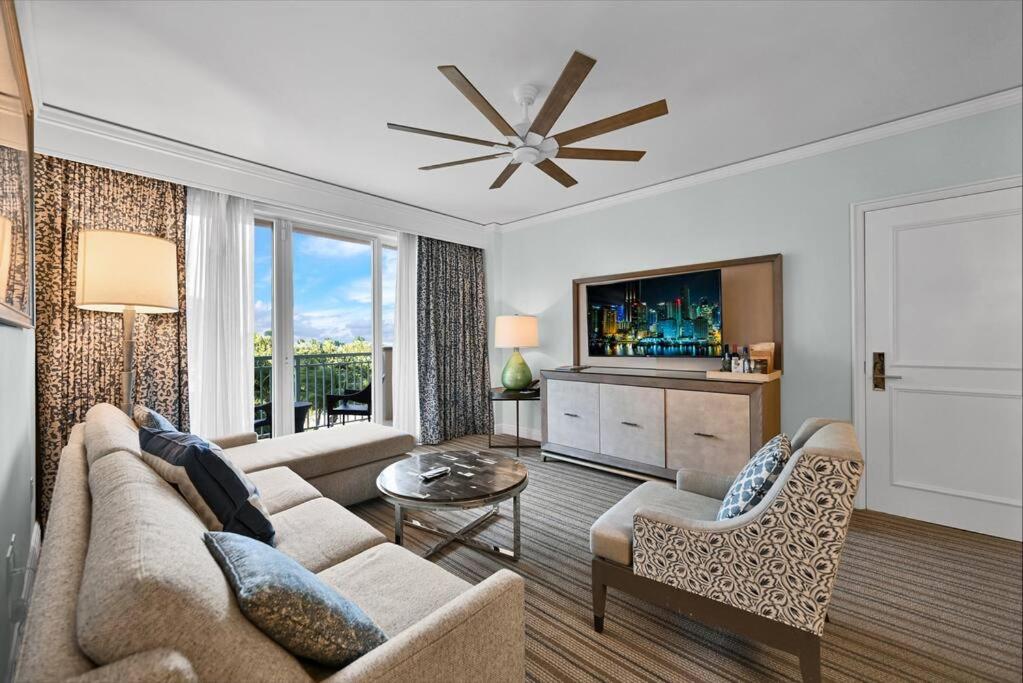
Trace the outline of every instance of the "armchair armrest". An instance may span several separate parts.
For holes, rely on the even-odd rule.
[[[808,450],[793,455],[766,496],[750,512],[722,522],[684,519],[669,510],[639,508],[633,519],[633,569],[635,574],[763,616],[815,634],[821,634],[851,514],[854,496],[862,470],[862,461],[834,457]]]
[[[682,468],[678,470],[676,477],[676,490],[686,491],[723,501],[734,480],[734,477],[695,469]]]
[[[104,666],[99,667],[77,676],[66,679],[64,683],[118,683],[122,681],[132,681],[138,683],[198,683],[199,679],[187,658],[176,650],[164,649],[156,649],[138,653]]]
[[[238,434],[226,435],[218,438],[208,439],[212,442],[219,446],[224,450],[226,450],[240,446],[257,443],[258,439],[256,432],[246,432]]]
[[[484,681],[521,683],[525,676],[524,579],[513,572],[502,569],[327,679],[323,683],[412,680],[457,682]]]

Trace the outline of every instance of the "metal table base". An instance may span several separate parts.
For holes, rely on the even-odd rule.
[[[432,527],[412,518],[408,518],[404,507],[392,498],[391,501],[395,508],[395,523],[394,532],[396,545],[403,545],[404,537],[404,528],[406,524],[422,531],[443,537],[440,541],[428,548],[423,557],[428,558],[455,542],[483,551],[516,560],[521,556],[520,533],[520,498],[517,494],[512,497],[513,505],[513,547],[509,549],[492,543],[485,543],[469,536],[499,513],[499,503],[491,505],[489,510],[481,516],[458,529],[453,531]],[[437,509],[452,509],[451,506],[437,506]],[[417,504],[414,509],[425,509],[423,505]]]

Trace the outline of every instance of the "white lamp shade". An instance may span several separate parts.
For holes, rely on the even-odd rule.
[[[98,230],[84,230],[79,233],[75,304],[81,309],[110,312],[121,312],[130,306],[140,313],[172,313],[178,310],[178,283],[176,245],[169,240],[149,235],[120,231]]]
[[[538,346],[538,325],[536,316],[516,315],[496,316],[495,325],[495,347],[500,348],[521,348]]]

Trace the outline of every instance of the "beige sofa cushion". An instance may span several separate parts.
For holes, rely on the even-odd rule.
[[[404,548],[391,543],[384,543],[319,573],[321,579],[359,607],[391,638],[472,588],[470,584]]]
[[[293,558],[300,564],[314,573],[350,558],[366,549],[385,542],[386,538],[369,524],[332,500],[320,497],[271,516],[271,520],[276,531],[276,548]]]
[[[286,466],[307,480],[330,473],[389,458],[408,452],[415,444],[413,437],[394,428],[367,422],[360,422],[347,425],[262,440],[256,443],[238,446],[224,451],[244,472],[253,472],[279,466]]]
[[[138,431],[132,418],[113,405],[106,403],[100,403],[87,410],[85,424],[85,440],[88,462],[90,467],[100,458],[118,451],[126,451],[136,455],[140,454]]]
[[[278,513],[306,502],[321,497],[321,493],[311,484],[286,467],[277,467],[266,470],[262,470],[247,475],[249,480],[257,487],[262,505],[270,515]]]
[[[134,455],[123,451],[107,455],[93,464],[88,477],[93,500],[91,534],[77,610],[77,637],[82,650],[97,664],[108,664],[131,655],[156,648],[173,648],[186,657],[202,681],[308,681],[308,676],[298,661],[249,622],[240,611],[231,588],[202,541],[206,527],[172,486]]]
[[[721,504],[720,500],[685,491],[676,490],[670,483],[650,481],[640,485],[597,519],[590,529],[590,549],[594,555],[625,565],[632,564],[633,518],[637,508],[665,509],[686,518],[701,520],[714,520]]]

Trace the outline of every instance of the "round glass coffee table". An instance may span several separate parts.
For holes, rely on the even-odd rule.
[[[423,557],[429,557],[453,542],[514,559],[520,556],[520,494],[528,484],[527,468],[516,459],[492,452],[447,451],[416,455],[390,465],[379,474],[376,484],[383,498],[395,507],[395,543],[402,546],[404,524],[442,537],[441,541],[429,548]],[[500,503],[510,498],[513,502],[513,548],[509,549],[472,538],[470,534],[498,513]],[[436,511],[479,508],[490,507],[486,513],[459,529],[452,531],[432,527],[406,516],[406,510],[423,510]],[[450,473],[432,480],[424,480],[419,477],[421,473],[442,466],[450,467]]]

